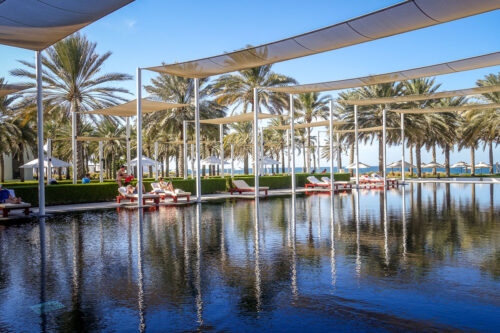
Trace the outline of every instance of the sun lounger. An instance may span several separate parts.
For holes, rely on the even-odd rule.
[[[310,176],[306,179],[310,182],[307,184],[305,184],[305,188],[316,188],[314,187],[328,188],[330,187],[330,183],[318,180],[315,176]]]
[[[238,192],[240,195],[244,192],[255,192],[255,191],[254,187],[250,187],[244,180],[233,180],[232,182],[235,187],[235,188],[230,189],[229,191],[231,195],[235,192]],[[259,192],[264,190],[266,197],[268,194],[269,187],[259,187]]]
[[[335,190],[346,189],[352,189],[352,183],[347,181],[334,181],[333,184]],[[321,179],[323,182],[331,184],[331,182],[330,178],[326,177],[322,177]]]
[[[8,217],[9,211],[14,210],[23,209],[26,216],[29,215],[29,210],[31,206],[31,204],[22,202],[18,204],[6,203],[0,204],[0,210],[2,210],[2,213],[3,217]]]
[[[121,201],[125,200],[129,200],[131,203],[137,200],[138,200],[138,194],[127,194],[127,192],[126,187],[121,187],[118,189],[119,195],[116,197],[117,203],[121,203]],[[156,194],[143,194],[143,204],[144,206],[146,204],[146,200],[152,200],[157,206],[159,203],[160,199],[160,195]]]
[[[180,189],[175,189],[175,192],[170,191],[162,189],[160,187],[159,183],[151,183],[152,187],[152,191],[149,193],[159,195],[162,200],[164,200],[167,198],[172,198],[174,202],[178,202],[178,198],[186,198],[186,202],[190,202],[190,198],[191,194],[190,192],[186,192]]]

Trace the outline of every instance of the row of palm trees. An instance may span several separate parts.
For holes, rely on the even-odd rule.
[[[122,139],[125,135],[124,120],[118,117],[87,115],[83,112],[119,104],[131,98],[130,92],[119,86],[124,81],[133,79],[130,75],[119,73],[102,73],[104,65],[111,55],[111,51],[101,55],[96,52],[96,44],[79,34],[74,34],[56,44],[44,52],[42,62],[44,66],[43,81],[44,87],[45,137],[53,140],[53,155],[64,160],[70,160],[71,115],[77,114],[77,136],[94,136],[108,138],[104,143],[104,163],[108,178],[125,158],[126,142]],[[454,149],[471,148],[471,165],[475,165],[473,150],[488,146],[491,166],[493,163],[493,147],[499,143],[500,111],[494,109],[483,111],[472,110],[461,113],[443,113],[405,116],[405,133],[411,164],[415,155],[418,175],[421,175],[421,149],[431,150],[435,161],[438,148],[442,149],[445,157],[446,170],[449,175],[449,154]],[[202,119],[222,117],[231,114],[251,111],[253,107],[253,89],[258,88],[260,108],[277,115],[288,115],[290,97],[283,93],[270,91],[265,88],[297,84],[293,78],[273,72],[271,64],[221,76],[213,80],[200,79],[200,115]],[[29,88],[22,93],[0,97],[0,153],[9,154],[21,161],[25,150],[35,151],[36,134],[36,101],[34,89],[34,63],[20,61],[22,67],[12,70],[11,74],[25,81]],[[153,157],[154,143],[159,142],[159,159],[168,165],[171,160],[175,161],[176,175],[182,175],[185,163],[181,145],[172,143],[183,141],[182,122],[194,120],[194,110],[191,106],[146,114],[143,121],[144,152]],[[339,94],[339,99],[372,98],[430,93],[437,91],[441,86],[433,79],[417,79],[400,82],[381,84],[349,90]],[[194,94],[194,80],[159,73],[145,88],[151,99],[192,105]],[[252,153],[252,124],[248,122],[229,125],[225,129],[225,157],[233,143],[236,157],[243,160],[245,174],[249,171],[249,157]],[[317,93],[303,93],[295,96],[295,117],[299,122],[310,123],[328,118],[328,96]],[[321,143],[308,127],[297,130],[294,136],[298,152],[303,152],[304,170],[317,169],[316,163],[310,165],[311,158],[316,161],[316,149],[307,149]],[[286,137],[284,130],[266,129],[263,134],[266,144],[264,148],[266,155],[281,160],[284,171],[285,161]],[[97,162],[98,143],[79,141],[77,145],[77,177],[83,177],[90,162]],[[381,126],[382,110],[393,105],[359,107],[359,127]],[[219,128],[214,125],[202,125],[201,140],[211,142],[202,146],[202,156],[218,154]],[[407,103],[404,107],[413,108],[463,105],[469,103],[469,98],[454,98]],[[346,121],[345,130],[353,127],[354,107],[338,102],[335,111],[337,119]],[[350,161],[353,162],[353,134],[344,134],[336,145],[337,149],[350,152]],[[382,159],[381,132],[369,133],[360,133],[361,142],[379,141],[379,168],[383,168]],[[488,75],[477,82],[478,86],[500,84],[500,73]],[[500,93],[488,93],[477,97],[482,101],[500,103]],[[400,127],[398,114],[388,112],[386,124],[390,127]],[[388,131],[388,144],[401,144],[400,131]],[[286,117],[271,119],[271,125],[282,125],[287,123]],[[188,139],[194,138],[194,123],[188,122]],[[329,150],[325,144],[320,156],[329,160]],[[3,154],[0,154],[0,167],[3,171]],[[7,83],[0,77],[0,85]],[[0,172],[0,182],[4,173]]]

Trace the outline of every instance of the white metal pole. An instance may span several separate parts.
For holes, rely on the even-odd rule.
[[[257,88],[254,88],[253,91],[254,115],[253,130],[254,158],[254,165],[253,169],[254,173],[254,181],[255,197],[257,201],[259,197],[259,148],[258,115],[259,110],[258,99],[258,95]],[[258,203],[256,201],[256,206]]]
[[[221,177],[224,177],[224,151],[223,132],[223,124],[220,124],[219,126],[220,138],[220,157],[221,161],[220,162],[220,166],[221,170],[220,171]]]
[[[334,152],[333,131],[333,102],[334,101],[330,100],[329,105],[329,110],[330,116],[329,123],[330,141],[329,139],[330,147],[330,180],[331,182],[330,189],[332,192],[332,196],[333,194],[334,188],[333,184],[334,180]],[[318,133],[318,142],[319,140],[319,131]],[[333,208],[333,201],[332,203],[332,210]]]
[[[402,167],[401,165],[402,173],[402,182],[404,185],[405,179],[405,142],[404,123],[404,113],[401,113],[401,134],[402,154]]]
[[[184,167],[183,178],[186,179],[187,179],[188,173],[187,154],[187,122],[185,119],[183,122],[183,149]]]
[[[76,131],[77,127],[77,116],[75,111],[73,112],[72,113],[72,162],[73,166],[72,173],[72,183],[75,184],[77,183],[77,135]]]
[[[360,184],[359,181],[359,154],[358,135],[358,106],[354,104],[354,108],[355,134],[355,141],[356,161],[356,185],[358,189]]]
[[[387,184],[386,165],[386,143],[387,139],[386,134],[386,110],[384,107],[383,112],[383,171],[382,169],[383,173],[384,186],[388,185]]]
[[[137,67],[137,117],[136,121],[137,141],[137,184],[138,202],[138,206],[141,206],[143,204],[142,181],[143,177],[142,156],[142,92],[141,73],[141,69]]]
[[[337,145],[337,164],[338,172],[342,172],[339,170],[342,168],[341,155],[341,151],[340,134],[338,133],[336,133]],[[333,137],[332,135],[332,139],[333,141]]]
[[[157,182],[158,178],[158,146],[158,142],[154,142],[154,151],[155,169],[155,179]]]
[[[195,145],[193,144],[191,144],[191,163],[192,175],[192,179],[194,179],[197,171],[195,167]]]
[[[290,162],[291,158],[290,151],[290,130],[285,130],[286,136],[286,141],[287,159],[287,170],[286,168],[288,175],[290,172]]]
[[[52,156],[51,139],[47,139],[47,185],[50,185],[50,181],[52,173],[52,161],[51,163]]]
[[[234,146],[235,145],[231,144],[231,177],[234,177]]]
[[[103,141],[99,141],[99,182],[102,183],[103,183]]]
[[[260,134],[261,141],[260,139],[260,157],[261,175],[265,175],[267,171],[264,162],[264,140],[263,131],[261,128],[260,132],[261,136]]]
[[[45,215],[45,198],[44,175],[44,158],[43,141],[44,143],[43,134],[43,115],[42,92],[42,71],[41,52],[37,50],[35,54],[36,62],[36,79],[37,101],[37,130],[38,140],[37,144],[38,156],[38,187],[39,209],[39,215],[41,216]]]
[[[132,173],[131,160],[131,146],[130,127],[130,117],[126,117],[126,149],[127,169],[127,174],[131,175],[130,174]]]
[[[320,131],[318,131],[317,140],[317,163],[316,168],[317,166],[316,173],[321,172],[320,168]]]
[[[195,114],[196,150],[196,184],[197,202],[201,202],[201,174],[200,169],[201,171],[200,160],[200,121],[199,98],[199,79],[195,77],[194,82],[194,94]]]
[[[292,193],[295,194],[296,190],[295,168],[295,153],[294,122],[294,105],[293,94],[290,94],[290,130],[291,138],[290,136],[291,144],[291,177]]]

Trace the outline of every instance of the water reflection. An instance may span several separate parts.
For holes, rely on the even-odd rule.
[[[231,201],[183,207],[162,207],[156,212],[113,211],[52,217],[44,222],[0,227],[0,331],[75,331],[80,329],[98,331],[253,331],[276,327],[282,330],[350,330],[381,329],[408,330],[494,330],[500,319],[500,204],[497,197],[499,185],[437,184],[410,184],[405,190],[357,191],[345,195],[288,197],[263,200],[257,205],[252,201]],[[64,307],[36,314],[30,307],[51,301],[60,302]]]

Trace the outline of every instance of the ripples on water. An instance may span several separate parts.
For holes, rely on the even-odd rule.
[[[437,184],[406,185],[406,193],[393,189],[385,192],[374,190],[351,194],[335,195],[333,213],[329,195],[274,198],[259,201],[260,219],[256,223],[255,206],[252,200],[229,201],[184,207],[161,207],[158,211],[144,212],[141,225],[139,211],[126,210],[48,217],[44,225],[34,221],[28,224],[0,225],[0,331],[77,330],[138,331],[233,331],[370,330],[450,331],[455,330],[497,330],[500,323],[500,185]],[[35,306],[45,302],[45,309]]]

